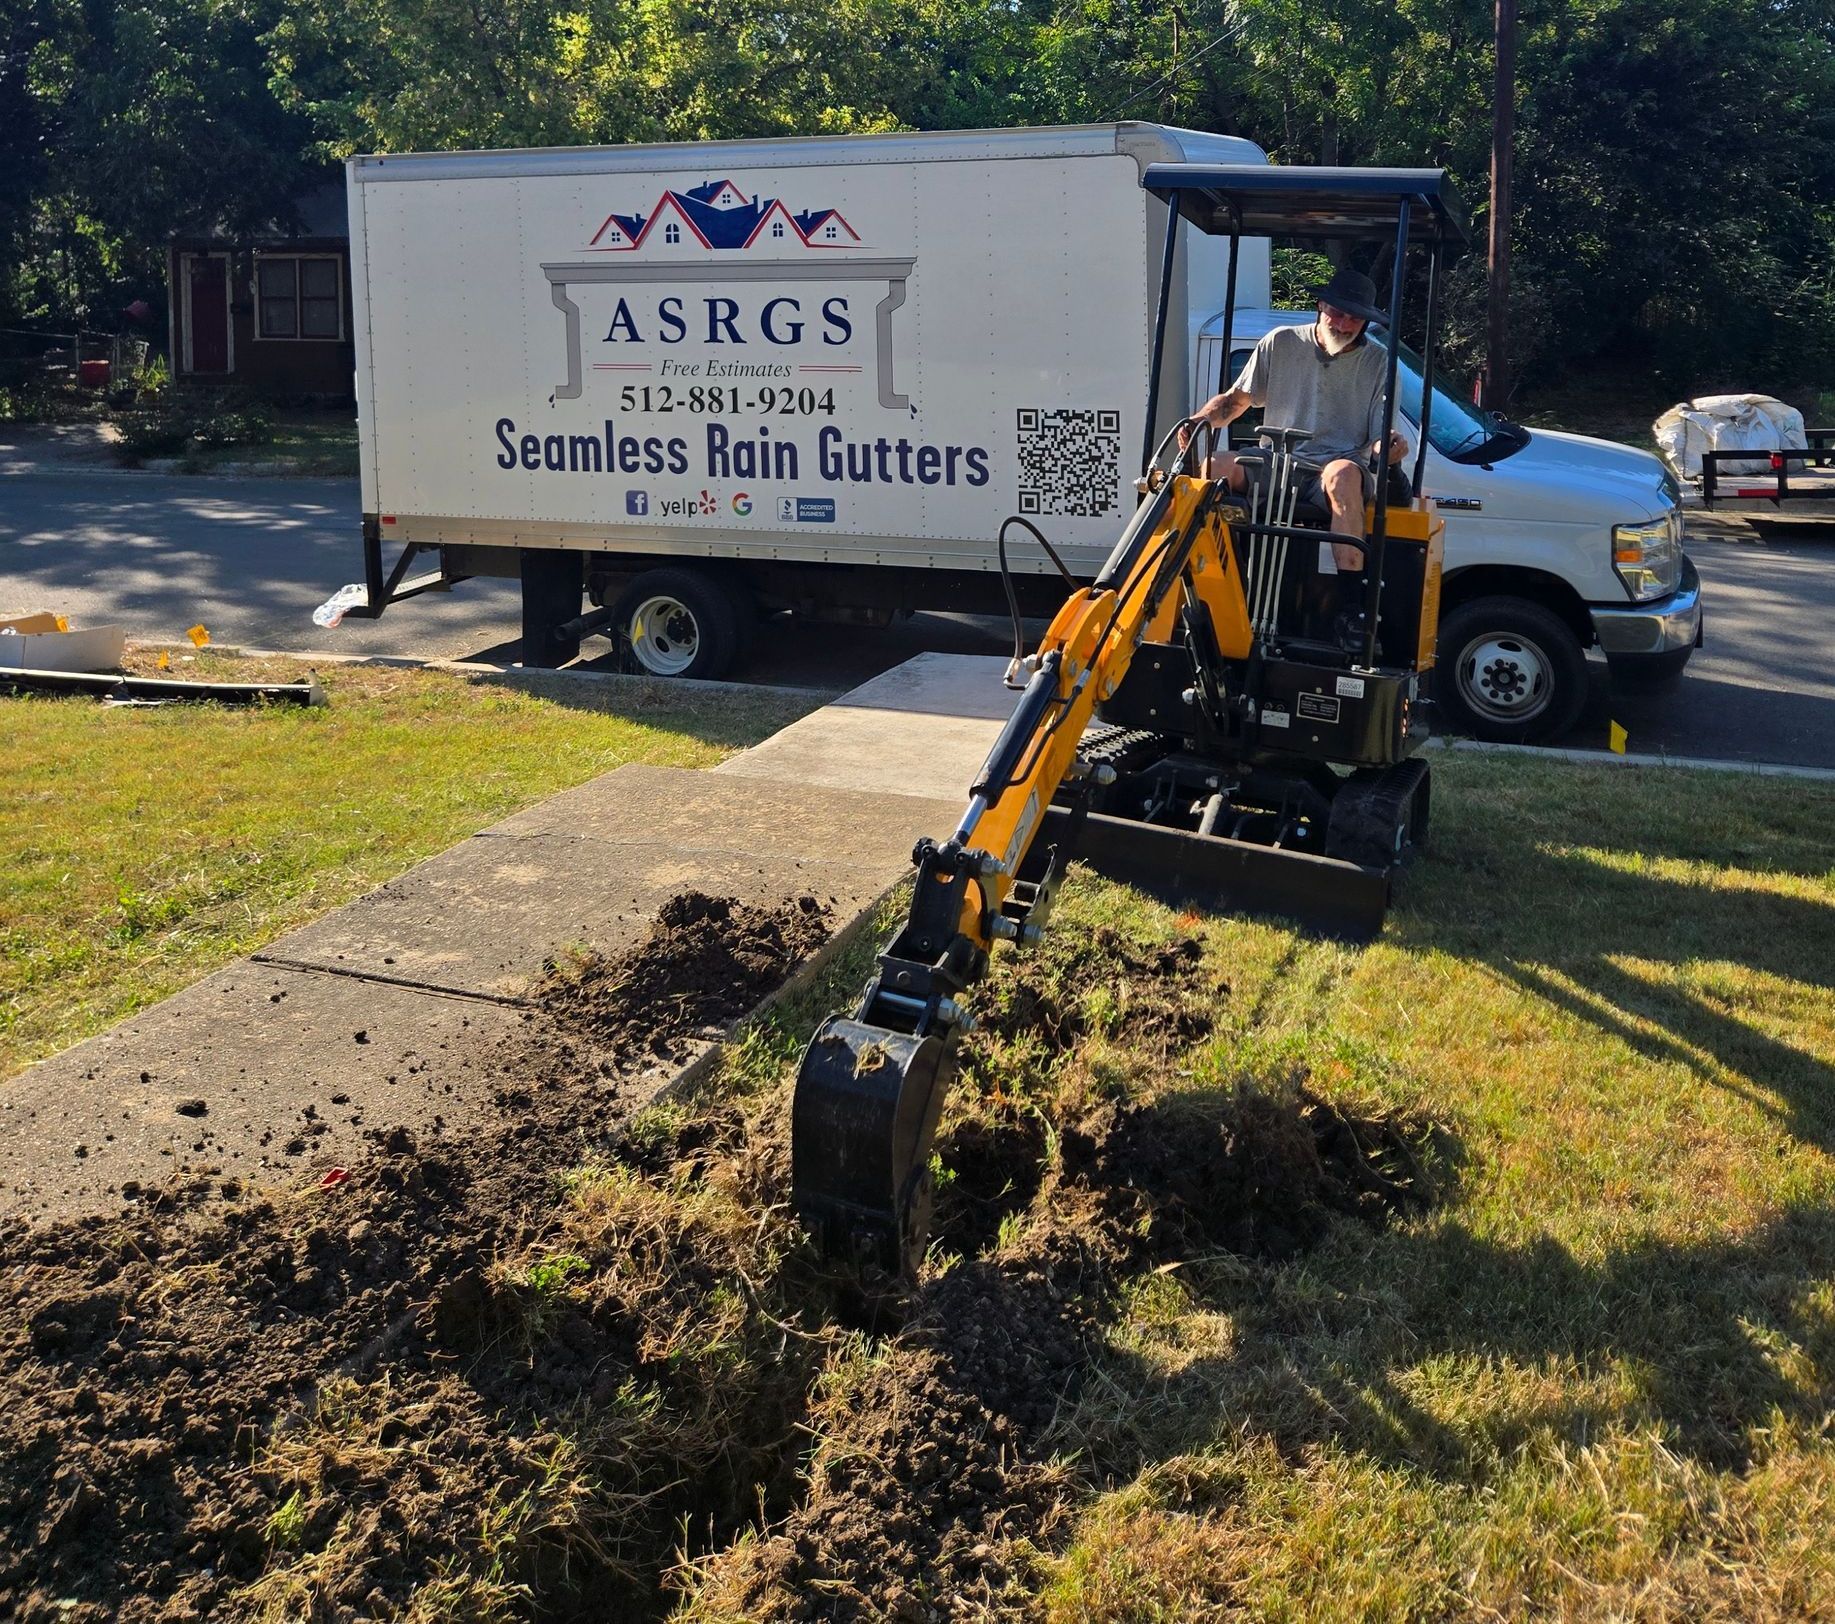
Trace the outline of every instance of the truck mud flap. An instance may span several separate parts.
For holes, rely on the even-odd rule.
[[[1380,935],[1390,896],[1390,873],[1335,859],[1089,812],[1073,849],[1075,858],[1102,876],[1135,886],[1170,905],[1289,919],[1310,932],[1356,942],[1370,941]],[[1068,835],[1071,810],[1056,806],[1048,808],[1044,841]]]

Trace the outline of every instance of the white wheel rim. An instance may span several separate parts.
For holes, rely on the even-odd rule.
[[[634,657],[644,669],[656,675],[673,676],[682,674],[693,663],[699,648],[699,628],[693,612],[678,599],[667,595],[658,595],[643,600],[632,613],[629,623],[630,644]]]
[[[1456,667],[1461,693],[1474,711],[1488,718],[1516,722],[1532,718],[1548,708],[1552,695],[1551,665],[1544,653],[1531,639],[1515,634],[1490,634],[1473,639],[1462,653]]]

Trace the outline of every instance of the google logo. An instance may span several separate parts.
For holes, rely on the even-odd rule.
[[[749,493],[741,492],[734,495],[732,499],[732,506],[735,513],[741,515],[748,515],[752,510],[753,504]]]

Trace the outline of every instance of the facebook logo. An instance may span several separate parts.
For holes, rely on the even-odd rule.
[[[646,517],[649,512],[649,500],[647,490],[627,490],[625,497],[627,516]]]

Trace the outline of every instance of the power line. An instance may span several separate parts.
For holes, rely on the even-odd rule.
[[[1127,109],[1170,83],[1181,73],[1193,67],[1221,46],[1240,35],[1245,25],[1242,20],[1229,26],[1190,58],[1174,67],[1152,84],[1130,95],[1111,112],[1101,116],[1096,122],[1109,122],[1120,118]]]

